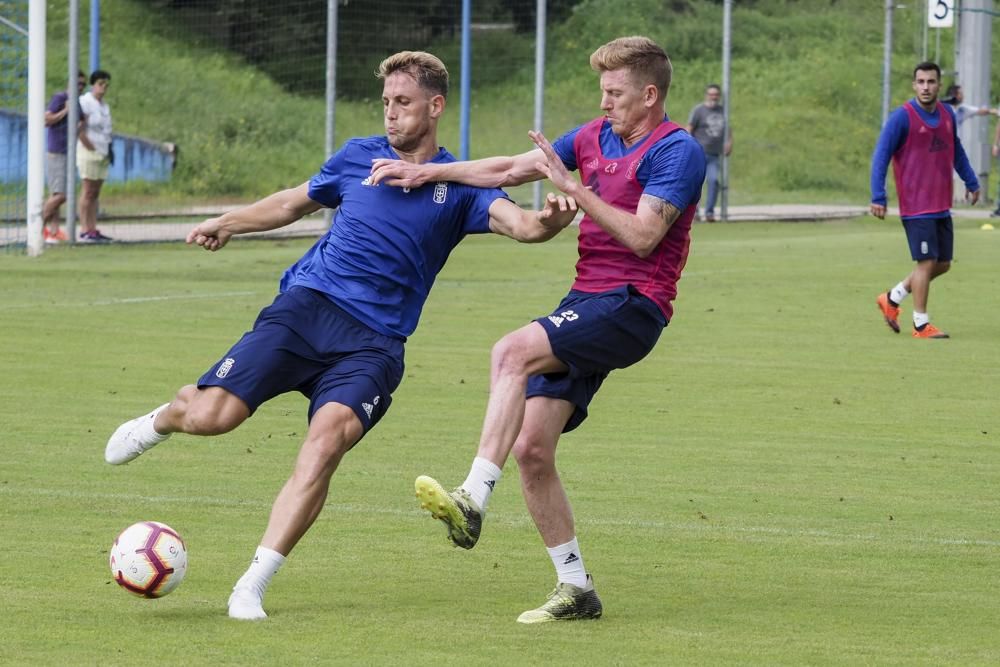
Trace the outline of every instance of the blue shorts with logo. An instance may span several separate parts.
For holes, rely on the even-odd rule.
[[[631,286],[623,287],[600,293],[570,292],[552,314],[535,320],[546,330],[554,355],[569,368],[568,372],[537,375],[528,378],[526,397],[542,396],[566,400],[574,404],[575,410],[562,432],[570,432],[587,418],[589,404],[610,371],[630,366],[643,358],[653,349],[668,321],[658,306]]]
[[[327,402],[337,402],[352,408],[360,420],[366,433],[384,416],[391,402],[391,395],[401,382],[404,369],[404,341],[378,333],[346,313],[320,292],[304,287],[294,287],[275,298],[274,302],[261,311],[252,328],[198,382],[198,388],[218,386],[239,397],[253,412],[263,403],[278,395],[295,390],[310,398],[309,419]]]
[[[954,236],[952,219],[949,214],[938,218],[907,218],[902,221],[907,237],[912,259],[918,261],[929,259],[934,259],[941,262],[950,262],[953,258]]]

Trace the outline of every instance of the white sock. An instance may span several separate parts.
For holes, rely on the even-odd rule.
[[[476,457],[473,462],[468,476],[461,487],[467,491],[480,508],[481,512],[485,514],[486,507],[495,485],[502,476],[502,470],[489,460],[481,457]]]
[[[919,328],[929,323],[929,315],[926,313],[921,313],[914,311],[913,314],[913,322],[915,328]]]
[[[155,430],[154,425],[155,419],[158,414],[170,404],[168,403],[157,408],[148,414],[141,422],[139,426],[139,434],[142,442],[160,443],[170,437],[170,434],[162,434]]]
[[[262,605],[263,596],[271,580],[286,560],[285,556],[273,550],[259,545],[250,566],[241,578],[236,582],[229,600],[229,617],[247,620],[254,620],[266,618]]]
[[[559,582],[568,583],[581,588],[586,587],[587,581],[586,572],[577,539],[574,537],[570,542],[547,549],[556,571]]]
[[[889,297],[892,301],[898,305],[907,297],[909,293],[904,286],[902,281],[890,290]]]

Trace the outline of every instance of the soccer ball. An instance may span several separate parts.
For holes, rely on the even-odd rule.
[[[127,528],[116,538],[110,553],[110,569],[115,580],[124,589],[138,596],[149,598],[163,597],[171,592],[183,581],[187,568],[187,554],[185,545],[178,533],[165,524],[153,521],[146,521],[133,524]]]

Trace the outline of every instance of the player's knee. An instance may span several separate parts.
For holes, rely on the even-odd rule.
[[[554,450],[547,446],[541,439],[522,434],[515,443],[513,453],[522,474],[532,476],[544,471],[554,468],[555,464]]]
[[[491,354],[491,363],[494,375],[526,375],[524,347],[519,344],[515,336],[505,336],[493,346]]]
[[[951,261],[939,261],[936,265],[936,274],[941,275],[948,272],[951,266]]]
[[[295,476],[307,484],[311,484],[319,480],[328,479],[338,467],[339,463],[350,448],[350,443],[346,440],[333,434],[323,434],[321,435],[310,435],[303,444],[295,467]]]

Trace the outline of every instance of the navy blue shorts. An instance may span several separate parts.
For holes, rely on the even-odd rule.
[[[911,256],[914,261],[933,259],[942,262],[952,261],[954,242],[953,222],[951,216],[948,215],[940,218],[924,218],[903,220],[903,224],[911,251]]]
[[[198,387],[219,386],[243,400],[253,413],[261,404],[276,396],[296,389],[310,399],[309,419],[327,402],[338,402],[353,409],[367,433],[385,414],[391,402],[391,395],[401,381],[404,369],[404,341],[376,332],[347,314],[321,293],[304,287],[295,287],[277,296],[272,304],[262,310],[253,326],[198,382]]]
[[[528,378],[526,397],[542,396],[566,400],[576,405],[574,412],[562,432],[572,431],[586,419],[589,404],[610,371],[630,366],[645,357],[653,348],[668,322],[657,305],[629,285],[609,291],[598,293],[570,292],[551,315],[535,319],[546,331],[555,356],[569,368],[568,372],[537,375]]]

